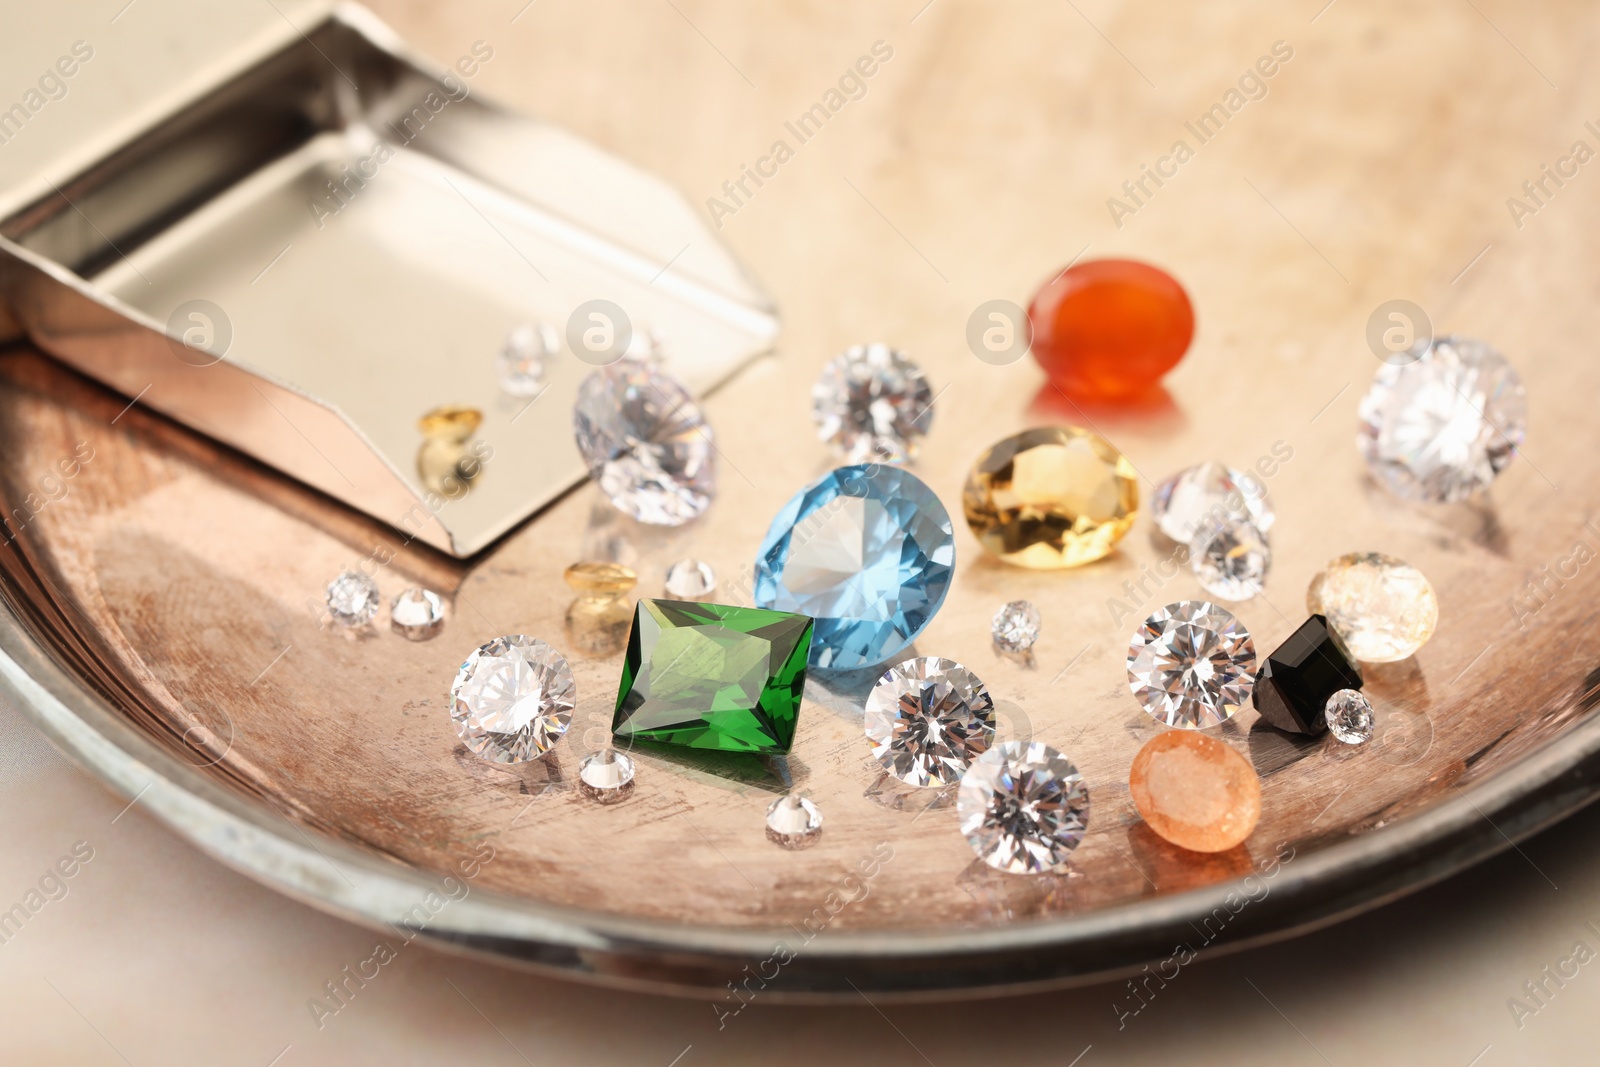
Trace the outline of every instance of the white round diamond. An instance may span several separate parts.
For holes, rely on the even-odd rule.
[[[956,800],[961,829],[977,856],[992,868],[1009,873],[1030,874],[1047,872],[1065,865],[1087,830],[1090,796],[1076,767],[1058,751],[1040,742],[1006,741],[976,758],[961,779]]]
[[[673,564],[666,573],[664,587],[668,595],[691,601],[708,595],[715,589],[717,583],[714,571],[708,564],[700,560],[691,558],[681,560]]]
[[[380,605],[380,596],[377,584],[371,577],[354,571],[344,571],[326,586],[326,603],[328,611],[335,622],[348,627],[366,626],[375,617]]]
[[[533,397],[541,391],[547,360],[560,352],[560,334],[547,322],[524,324],[511,331],[496,359],[496,373],[503,391],[513,397]]]
[[[1250,522],[1262,533],[1268,532],[1276,519],[1262,482],[1252,474],[1214,462],[1205,462],[1181,471],[1164,481],[1156,488],[1151,501],[1152,515],[1161,533],[1172,540],[1189,544],[1203,526],[1229,520]]]
[[[646,363],[625,359],[590,374],[580,386],[573,414],[576,442],[593,479],[619,510],[646,524],[676,526],[694,519],[708,507],[715,490],[715,455],[710,427],[685,387]]]
[[[632,792],[636,766],[630,757],[608,746],[583,758],[578,766],[579,790],[585,797],[602,804],[615,803],[627,798]]]
[[[575,682],[567,661],[544,641],[524,635],[507,635],[480,646],[463,663],[451,688],[451,714],[456,731],[469,750],[487,760],[499,763],[522,763],[543,756],[566,733],[575,704]]]
[[[1325,704],[1325,716],[1330,732],[1340,741],[1352,745],[1365,743],[1372,737],[1374,729],[1374,715],[1372,705],[1359,690],[1343,689],[1334,693]]]
[[[1255,653],[1252,639],[1245,627],[1228,611],[1207,601],[1183,601],[1165,606],[1146,619],[1132,637],[1127,662],[1130,690],[1147,713],[1164,725],[1195,729],[1216,725],[1232,717],[1249,699],[1254,685]]]
[[[1517,373],[1499,352],[1481,341],[1449,335],[1412,349],[1414,360],[1381,365],[1359,408],[1358,445],[1374,477],[1399,496],[1427,502],[1458,502],[1487,487],[1508,464],[1525,437],[1527,417],[1526,393]]]
[[[1248,600],[1262,592],[1271,561],[1271,553],[1265,535],[1250,522],[1226,521],[1217,525],[1203,525],[1190,544],[1189,555],[1190,568],[1202,587],[1214,597],[1230,601]]]
[[[992,620],[991,632],[995,645],[1005,652],[1019,653],[1031,648],[1036,641],[1041,627],[1041,617],[1037,608],[1029,601],[1019,600],[1006,603],[998,610]]]
[[[413,641],[427,640],[437,635],[442,627],[444,619],[444,602],[438,594],[420,587],[410,587],[395,598],[391,605],[391,628],[397,633]]]
[[[880,343],[849,348],[825,365],[813,390],[813,414],[822,440],[831,444],[846,464],[870,462],[899,463],[913,457],[931,422],[934,393],[919,367],[903,353]]]
[[[995,734],[995,714],[991,698],[981,681],[960,663],[939,657],[922,657],[904,661],[883,674],[865,702],[865,735],[872,744],[872,755],[891,775],[913,786],[943,785],[957,780],[976,756],[987,750]]]
[[[822,825],[822,814],[814,802],[797,793],[792,793],[772,801],[766,811],[766,832],[769,839],[785,848],[794,849],[804,848],[815,842],[820,834]]]

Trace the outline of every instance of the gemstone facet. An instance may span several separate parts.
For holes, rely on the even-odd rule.
[[[1092,397],[1121,398],[1149,390],[1182,359],[1192,340],[1195,324],[1193,307],[1184,289],[1171,275],[1151,265],[1131,260],[1103,259],[1076,263],[1053,278],[1034,296],[1028,312],[1033,338],[1032,352],[1049,377],[1064,391]]]
[[[903,353],[880,343],[849,348],[825,365],[813,390],[813,414],[821,439],[831,445],[842,460],[851,464],[868,462],[897,463],[913,458],[931,423],[934,393],[919,367]]]
[[[1322,615],[1313,615],[1264,660],[1257,675],[1252,697],[1253,705],[1267,723],[1286,732],[1316,735],[1325,729],[1325,710],[1332,695],[1339,691],[1361,689],[1363,677],[1338,635]]]
[[[1460,501],[1487,487],[1509,463],[1525,437],[1527,418],[1526,392],[1516,371],[1498,351],[1483,342],[1455,335],[1418,343],[1409,361],[1383,362],[1359,407],[1358,445],[1374,477],[1399,497],[1428,502]]]
[[[631,568],[619,563],[600,561],[585,561],[571,564],[564,572],[564,580],[575,592],[592,596],[618,596],[631,591],[637,583],[637,573]]]
[[[1016,874],[1034,874],[1055,870],[1065,865],[1086,832],[1089,814],[1089,794],[1077,769],[1062,753],[1040,742],[1007,741],[996,745],[972,762],[960,781],[956,802],[961,829],[977,856],[993,869]]]
[[[798,793],[790,793],[773,801],[767,808],[765,820],[766,834],[769,839],[784,848],[793,850],[807,847],[815,842],[820,835],[822,827],[822,814],[814,802]]]
[[[380,597],[377,584],[370,576],[354,571],[345,571],[329,583],[326,589],[326,603],[328,611],[335,622],[346,627],[359,627],[370,623],[377,613],[380,603]]]
[[[991,634],[995,645],[1005,652],[1020,653],[1032,648],[1038,637],[1041,625],[1041,617],[1037,608],[1030,601],[1020,600],[1006,603],[997,611],[992,621]]]
[[[1333,694],[1326,703],[1325,717],[1329,730],[1339,741],[1353,745],[1365,743],[1372,737],[1374,729],[1374,715],[1372,705],[1362,693],[1354,689],[1341,689]]]
[[[1104,557],[1133,525],[1138,506],[1136,472],[1126,458],[1098,434],[1076,426],[1035,428],[1000,441],[979,456],[964,485],[963,504],[966,521],[983,548],[1006,562],[1026,567],[1048,569],[1077,566]]]
[[[1129,684],[1134,696],[1147,713],[1165,725],[1198,730],[1220,724],[1233,716],[1249,698],[1254,683],[1255,655],[1253,641],[1247,630],[1230,612],[1206,601],[1184,601],[1167,605],[1144,620],[1131,640],[1127,661]]]
[[[1231,849],[1246,839],[1258,823],[1261,811],[1260,779],[1248,760],[1224,742],[1209,736],[1179,731],[1165,731],[1148,741],[1134,758],[1129,779],[1131,798],[1147,825],[1162,838],[1182,848],[1199,852],[1219,852]]]
[[[566,733],[575,704],[575,682],[567,661],[544,641],[524,635],[507,635],[481,645],[463,663],[451,688],[451,718],[458,734],[470,752],[495,763],[519,763],[542,757]]]
[[[986,686],[965,667],[952,660],[936,657],[923,657],[902,662],[883,674],[865,701],[865,732],[875,758],[893,777],[917,787],[945,785],[957,781],[974,758],[988,749],[995,734],[995,710]]]
[[[580,793],[589,799],[601,804],[613,804],[626,799],[633,791],[635,768],[633,760],[627,755],[608,746],[585,757],[580,761],[578,769],[578,784]]]
[[[644,362],[622,360],[591,373],[581,384],[572,416],[577,446],[589,468],[591,478],[619,510],[641,522],[654,525],[679,526],[697,517],[708,507],[715,491],[715,454],[711,430],[685,386]]]
[[[1262,482],[1251,473],[1208,461],[1183,470],[1162,482],[1153,493],[1150,506],[1152,516],[1160,532],[1171,541],[1188,544],[1205,525],[1230,521],[1252,523],[1263,535],[1269,532],[1276,518]]]
[[[420,587],[410,587],[392,601],[390,616],[392,630],[411,641],[426,641],[437,635],[443,626],[445,612],[443,600],[438,594]]]
[[[1403,561],[1380,553],[1353,553],[1335,559],[1310,582],[1306,604],[1310,613],[1324,615],[1356,660],[1369,663],[1395,662],[1412,656],[1433,634],[1438,622],[1438,602],[1432,586],[1421,572]]]
[[[560,352],[560,336],[552,325],[542,322],[522,324],[509,333],[495,363],[496,373],[502,390],[510,396],[524,398],[536,396],[542,388],[547,360]]]
[[[1233,601],[1247,600],[1262,592],[1271,561],[1271,551],[1264,534],[1248,521],[1224,521],[1219,524],[1202,526],[1190,543],[1189,562],[1192,573],[1205,591],[1218,599]]]
[[[709,564],[697,559],[687,558],[674,563],[665,574],[664,588],[668,594],[679,599],[698,599],[710,594],[716,587],[717,582],[714,571]]]
[[[955,548],[951,518],[933,492],[915,476],[901,469],[866,463],[836,469],[797,493],[774,519],[760,547],[755,566],[754,601],[762,607],[811,615],[816,623],[810,663],[819,669],[846,670],[878,665],[900,653],[928,625],[946,597],[954,570]]]
[[[614,736],[717,751],[782,754],[791,748],[804,687],[807,659],[812,639],[812,620],[800,615],[761,609],[642,598],[636,606],[612,727]]]

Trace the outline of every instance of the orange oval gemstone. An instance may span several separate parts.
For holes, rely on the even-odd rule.
[[[1134,804],[1149,828],[1176,846],[1199,852],[1223,852],[1243,842],[1255,828],[1261,814],[1259,778],[1251,763],[1227,744],[1212,737],[1183,730],[1170,730],[1153,737],[1136,755],[1130,774],[1130,790]]]
[[[1119,398],[1141,393],[1155,386],[1182,358],[1194,338],[1194,311],[1186,291],[1170,274],[1150,265],[1133,260],[1105,259],[1078,263],[1059,274],[1037,292],[1029,308],[1033,354],[1050,378],[1065,391],[1090,397]]]

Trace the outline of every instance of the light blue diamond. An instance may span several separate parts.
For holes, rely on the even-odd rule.
[[[920,479],[901,469],[875,464],[840,467],[803,489],[778,513],[762,543],[756,563],[755,602],[760,607],[811,616],[816,621],[809,663],[817,669],[848,670],[882,664],[902,651],[931,621],[947,594],[954,570],[955,550],[951,518],[942,503]]]

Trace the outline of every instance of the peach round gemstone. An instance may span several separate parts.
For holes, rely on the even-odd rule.
[[[1053,381],[1065,391],[1092,398],[1124,398],[1149,390],[1180,361],[1192,341],[1195,324],[1193,308],[1185,289],[1167,272],[1135,260],[1105,259],[1083,262],[1066,269],[1040,289],[1029,308],[1033,355]]]
[[[1252,765],[1229,745],[1212,737],[1183,730],[1170,730],[1153,737],[1137,754],[1130,773],[1130,791],[1135,805],[1148,826],[1161,837],[1179,847],[1198,852],[1223,852],[1243,842],[1256,827],[1261,811],[1260,781]]]

